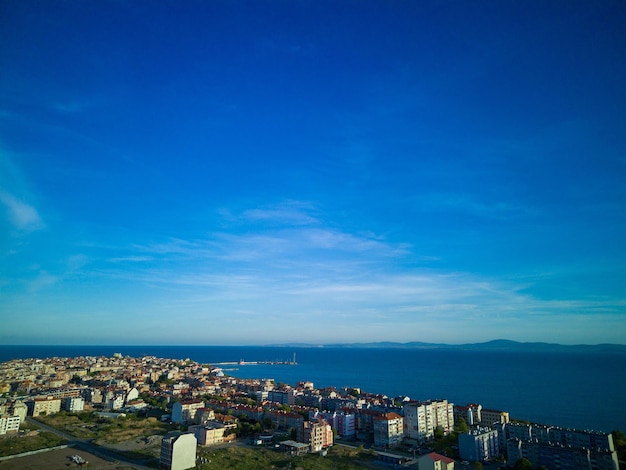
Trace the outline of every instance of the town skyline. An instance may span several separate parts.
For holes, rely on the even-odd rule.
[[[476,343],[498,339],[566,344],[626,344],[626,93],[626,37],[623,33],[626,5],[620,2],[551,4],[540,2],[475,3],[453,2],[300,2],[296,3],[192,2],[177,5],[134,2],[44,3],[28,0],[3,4],[0,34],[0,276],[0,344],[185,344],[254,345],[294,343],[422,342],[455,344]]]

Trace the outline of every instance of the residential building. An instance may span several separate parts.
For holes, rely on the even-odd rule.
[[[479,461],[483,462],[497,458],[500,454],[500,449],[498,437],[498,431],[488,428],[477,428],[458,436],[459,448],[459,454],[462,459],[470,461]]]
[[[125,403],[128,404],[128,403],[138,399],[139,397],[139,392],[137,388],[134,387],[130,389],[126,395],[125,399]]]
[[[296,401],[297,390],[270,390],[268,393],[267,400],[273,402],[277,403],[282,404],[294,405]]]
[[[487,409],[483,408],[480,412],[480,416],[479,423],[485,426],[492,426],[497,423],[500,424],[505,424],[510,422],[509,413],[504,411],[498,410]]]
[[[509,463],[513,465],[518,459],[527,458],[535,466],[543,465],[549,468],[591,468],[599,470],[616,469],[618,460],[611,434],[603,432],[566,429],[555,426],[550,426],[515,423],[495,425],[500,435],[500,447],[506,450]]]
[[[105,404],[105,408],[109,410],[120,410],[124,405],[125,393],[115,393],[107,397]]]
[[[358,409],[356,413],[356,417],[355,428],[357,440],[358,439],[370,441],[373,440],[374,426],[374,419],[379,416],[383,414],[382,412],[377,410],[363,409]]]
[[[436,427],[440,427],[445,434],[449,434],[454,428],[454,413],[453,409],[454,405],[446,400],[435,400],[426,402],[414,401],[408,402],[403,405],[404,425],[404,436],[421,442],[433,439]]]
[[[21,420],[20,416],[14,416],[4,415],[0,417],[0,436],[5,434],[14,432],[18,432]]]
[[[477,425],[481,423],[481,417],[482,405],[473,403],[465,406],[458,405],[454,405],[453,409],[454,417],[454,422],[457,423],[462,419],[466,422],[468,426],[472,426]]]
[[[205,446],[209,446],[221,444],[225,443],[225,437],[227,430],[236,428],[236,425],[226,425],[222,423],[214,421],[208,421],[198,426],[194,426],[193,429],[198,445]],[[193,430],[190,426],[189,431]]]
[[[396,413],[390,412],[374,418],[374,443],[376,446],[387,447],[394,447],[400,444],[403,438],[403,418]]]
[[[287,412],[280,410],[273,410],[266,413],[266,417],[268,417],[276,427],[276,428],[288,430],[292,428],[295,429],[299,429],[304,421],[303,417],[298,413],[291,412]]]
[[[59,412],[61,408],[61,399],[57,398],[45,398],[41,399],[34,399],[28,403],[29,409],[29,415],[35,417],[44,414],[53,414]]]
[[[159,464],[159,469],[164,470],[186,470],[196,467],[196,452],[197,440],[193,433],[188,433],[172,432],[165,435],[162,440]]]
[[[615,451],[596,449],[590,449],[582,447],[571,447],[560,443],[529,441],[523,441],[516,439],[510,439],[507,444],[508,463],[512,465],[522,458],[528,459],[534,467],[543,466],[547,468],[556,470],[565,469],[574,469],[615,470],[619,469],[619,461]]]
[[[448,457],[433,452],[423,456],[418,459],[418,466],[419,470],[454,470],[454,460]]]
[[[79,412],[84,410],[84,404],[85,402],[83,398],[79,397],[69,397],[71,398],[66,398],[62,400],[63,409],[70,412]]]
[[[310,445],[310,452],[318,452],[333,445],[333,434],[331,426],[322,418],[312,420],[303,422],[302,427],[298,429],[298,441]]]
[[[194,419],[194,423],[201,424],[211,420],[215,420],[215,414],[213,410],[209,408],[203,407],[197,409],[195,413]]]
[[[21,420],[21,422],[24,422],[28,413],[28,406],[24,403],[21,401],[15,401],[12,406],[12,415],[15,416],[19,416]]]
[[[174,403],[172,409],[172,421],[175,423],[184,424],[193,422],[196,414],[197,410],[206,406],[203,401],[196,399],[189,399]]]
[[[331,426],[336,431],[339,436],[346,437],[351,437],[355,435],[356,419],[355,413],[345,410],[332,412],[326,411],[313,411],[309,412],[309,419],[320,417],[324,418]]]

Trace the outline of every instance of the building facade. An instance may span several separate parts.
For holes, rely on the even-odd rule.
[[[384,447],[394,447],[400,444],[403,438],[403,417],[393,412],[391,413],[387,413],[374,419],[374,445]]]
[[[4,415],[0,417],[0,435],[4,435],[8,433],[18,432],[21,421],[20,416],[14,416]]]
[[[180,424],[190,423],[194,422],[197,410],[206,407],[203,401],[196,399],[191,399],[174,403],[172,407],[172,422]]]
[[[331,427],[322,417],[308,421],[304,421],[301,428],[298,431],[298,441],[310,445],[310,452],[319,452],[333,445],[333,432]]]
[[[602,432],[566,429],[555,426],[549,426],[518,423],[496,424],[500,437],[500,444],[507,452],[508,462],[513,466],[518,459],[526,458],[535,466],[545,466],[551,469],[580,468],[590,468],[596,470],[614,470],[619,468],[617,455],[611,434]]]
[[[435,400],[423,402],[417,401],[408,402],[403,405],[404,425],[404,436],[421,442],[433,439],[436,427],[440,427],[445,434],[449,434],[454,428],[454,414],[453,405],[446,400]]]
[[[84,406],[85,402],[83,398],[79,397],[72,397],[68,398],[64,398],[62,403],[63,405],[63,409],[69,412],[79,412],[84,410]]]
[[[483,462],[497,458],[500,454],[500,449],[498,435],[498,431],[488,428],[478,428],[472,430],[468,433],[458,435],[459,447],[459,454],[462,459],[470,461],[479,461]]]
[[[419,470],[454,470],[454,460],[445,456],[432,452],[423,456],[418,459],[418,466]]]
[[[186,470],[196,467],[196,452],[197,440],[194,434],[188,433],[173,432],[165,435],[162,440],[160,457],[159,462],[159,470]]]
[[[57,398],[47,399],[35,399],[28,403],[29,407],[29,415],[35,417],[44,414],[51,414],[58,413],[61,408],[61,399]]]

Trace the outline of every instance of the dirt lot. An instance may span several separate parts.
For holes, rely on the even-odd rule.
[[[0,462],[0,470],[57,470],[80,469],[81,467],[71,461],[71,455],[78,455],[89,462],[87,466],[81,468],[90,469],[115,469],[119,470],[126,469],[131,470],[131,466],[109,462],[87,452],[81,450],[70,448],[66,448],[37,454],[29,456]]]

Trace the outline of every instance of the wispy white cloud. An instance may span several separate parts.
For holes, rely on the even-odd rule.
[[[154,258],[150,256],[124,256],[122,257],[115,257],[107,259],[108,262],[115,263],[124,263],[128,262],[133,263],[137,263],[146,262],[154,260]]]
[[[37,210],[31,205],[4,191],[0,191],[0,200],[5,206],[8,212],[9,218],[14,227],[20,230],[29,232],[43,229],[45,225]]]

